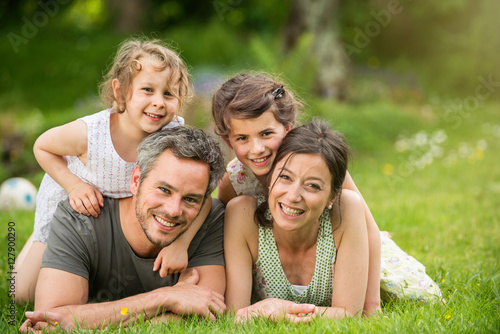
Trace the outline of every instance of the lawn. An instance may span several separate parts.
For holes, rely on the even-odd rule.
[[[440,105],[411,104],[405,105],[379,101],[355,105],[342,105],[329,102],[312,103],[311,108],[322,117],[330,119],[333,126],[344,132],[354,150],[354,160],[349,170],[371,209],[380,229],[390,231],[398,245],[425,265],[428,273],[440,285],[447,305],[397,301],[383,305],[383,315],[377,318],[336,321],[316,319],[310,324],[292,325],[285,323],[274,323],[262,320],[242,325],[234,325],[231,316],[223,316],[211,323],[193,317],[182,322],[163,325],[153,325],[146,322],[136,324],[127,329],[117,328],[115,332],[201,332],[206,333],[237,332],[364,332],[462,332],[487,333],[500,332],[500,267],[499,263],[500,253],[500,169],[498,165],[500,153],[500,117],[497,103],[491,102],[472,111],[459,122],[450,122],[442,118],[444,108]],[[15,332],[24,320],[23,312],[33,307],[12,307],[8,298],[9,282],[8,227],[15,227],[15,251],[19,252],[32,229],[34,212],[0,212],[2,246],[0,250],[0,300],[1,304],[0,329],[2,333]]]

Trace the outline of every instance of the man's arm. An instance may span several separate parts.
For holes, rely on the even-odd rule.
[[[155,271],[159,269],[159,273],[161,277],[165,277],[168,275],[185,271],[188,264],[188,249],[190,244],[209,214],[212,206],[212,197],[209,196],[203,205],[198,215],[187,230],[182,234],[170,245],[162,249],[155,260],[153,270]]]
[[[200,266],[188,269],[182,273],[179,279],[179,282],[182,282],[189,278],[192,274],[192,270],[194,269],[198,272],[199,276],[199,280],[197,285],[209,288],[213,290],[222,295],[224,294],[226,287],[226,283],[225,270],[224,266],[220,265],[209,265],[205,266]]]
[[[201,275],[194,269],[183,275],[183,280],[174,286],[161,288],[145,293],[110,302],[86,304],[88,293],[88,281],[83,277],[57,269],[49,268],[42,268],[39,278],[36,295],[35,311],[22,326],[21,330],[28,330],[28,323],[34,324],[39,321],[46,322],[45,313],[51,316],[46,320],[54,319],[62,329],[72,329],[77,322],[82,328],[101,328],[111,325],[121,324],[127,325],[140,317],[147,319],[169,312],[179,315],[197,315],[213,319],[215,314],[223,312],[225,308],[222,294],[202,285],[195,285],[199,282],[206,285],[212,284],[220,291],[220,287],[214,282],[223,272],[223,266],[200,267]],[[222,267],[220,268],[207,268],[209,267]]]

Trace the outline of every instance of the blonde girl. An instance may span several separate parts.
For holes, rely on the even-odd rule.
[[[118,198],[131,196],[129,187],[131,174],[136,164],[137,155],[136,150],[139,144],[148,134],[167,128],[185,124],[183,118],[178,115],[191,93],[191,81],[185,65],[180,56],[159,40],[133,39],[122,42],[116,54],[112,65],[100,86],[102,99],[107,109],[46,131],[35,141],[34,154],[39,164],[46,172],[39,189],[35,217],[34,231],[18,257],[16,265],[17,278],[15,299],[18,303],[33,302],[35,288],[42,259],[50,229],[50,221],[59,201],[67,199],[74,210],[85,215],[98,216],[103,205],[103,196]],[[160,273],[164,276],[171,273],[171,266],[168,260],[177,256],[163,256],[171,249],[165,248],[155,262],[155,271],[164,259]],[[186,249],[190,241],[189,235],[185,235],[188,240],[181,240],[172,249],[177,252],[181,249]],[[199,227],[210,207],[210,203],[204,207],[197,222]]]

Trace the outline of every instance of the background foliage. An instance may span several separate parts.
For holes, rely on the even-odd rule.
[[[350,170],[381,228],[391,231],[400,246],[425,264],[429,273],[440,285],[448,302],[444,307],[397,302],[384,306],[384,315],[376,319],[339,322],[316,322],[308,327],[265,323],[240,327],[241,331],[265,331],[435,332],[498,332],[500,328],[498,317],[500,301],[498,290],[500,172],[498,166],[500,131],[500,68],[498,64],[500,20],[500,2],[493,0],[369,0],[337,1],[337,12],[332,14],[347,63],[347,94],[344,100],[325,99],[316,92],[315,85],[319,64],[313,49],[315,34],[304,32],[293,48],[287,48],[286,37],[292,0],[278,2],[259,0],[170,1],[150,0],[4,0],[0,5],[0,183],[12,176],[26,177],[38,186],[43,174],[32,154],[33,141],[45,130],[100,110],[97,87],[119,43],[133,34],[169,40],[190,67],[197,96],[184,112],[189,124],[207,128],[211,127],[210,102],[212,91],[227,77],[242,71],[263,71],[278,75],[306,102],[307,108],[300,120],[305,122],[314,116],[321,116],[346,135],[354,151],[354,161]],[[233,332],[231,318],[223,318],[212,326],[196,319],[159,329],[143,324],[129,331],[174,331]],[[16,222],[18,252],[32,230],[33,212],[2,212],[0,218],[3,227],[9,221]],[[0,303],[8,306],[6,250],[0,251]],[[8,326],[7,312],[1,311],[0,332],[15,331],[15,326]],[[17,322],[23,322],[23,308],[16,308]],[[5,227],[0,233],[2,240],[7,238]]]

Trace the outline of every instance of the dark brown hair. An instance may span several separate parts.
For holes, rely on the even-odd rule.
[[[302,103],[295,98],[290,90],[282,83],[265,74],[246,74],[240,74],[228,80],[215,92],[212,102],[212,114],[215,124],[215,133],[223,137],[227,137],[231,131],[230,126],[230,119],[249,119],[258,117],[268,110],[272,111],[277,121],[286,126],[289,124],[294,125],[299,108],[302,108]]]
[[[294,154],[312,154],[321,156],[325,162],[332,176],[332,180],[331,187],[332,191],[331,198],[338,194],[339,212],[340,215],[340,196],[347,169],[350,154],[350,150],[342,134],[329,128],[325,122],[315,118],[312,122],[293,129],[286,135],[278,150],[271,169],[266,177],[267,185],[272,184],[269,191],[271,191],[273,186],[271,178],[274,170],[278,162]],[[263,226],[271,226],[273,223],[264,216],[269,206],[267,200],[258,207],[255,215],[256,221]]]

